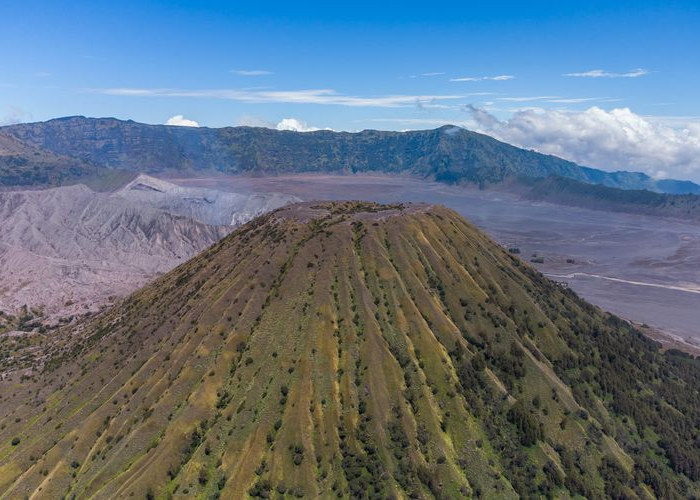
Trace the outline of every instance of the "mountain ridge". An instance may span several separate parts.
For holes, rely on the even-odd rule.
[[[462,182],[484,184],[503,182],[504,178],[521,176],[539,178],[555,175],[587,183],[601,184],[622,189],[642,189],[677,194],[679,190],[700,194],[700,186],[689,181],[655,180],[641,173],[620,171],[609,172],[582,166],[560,158],[516,147],[486,135],[449,125],[435,129],[404,132],[365,130],[358,132],[337,132],[324,130],[309,132],[280,131],[256,127],[199,128],[141,124],[132,120],[124,121],[113,118],[89,118],[74,116],[40,122],[0,127],[0,136],[27,146],[74,160],[73,176],[92,175],[95,168],[123,169],[154,173],[169,169],[191,171],[209,170],[229,173],[270,174],[297,172],[370,172],[409,173],[450,183]],[[26,178],[11,169],[19,161],[32,162],[26,155],[0,154],[0,183],[11,184]],[[42,182],[52,178],[49,174],[42,174],[37,177]]]

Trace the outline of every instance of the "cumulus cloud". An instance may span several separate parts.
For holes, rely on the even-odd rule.
[[[176,126],[195,127],[199,127],[199,124],[193,120],[187,119],[182,115],[175,115],[167,120],[165,124],[167,125]]]
[[[642,68],[638,68],[627,72],[621,73],[615,72],[611,72],[600,69],[596,69],[583,72],[568,73],[563,75],[569,77],[596,78],[636,78],[648,75],[649,71]]]
[[[316,127],[310,126],[305,122],[294,118],[284,118],[274,127],[278,130],[294,131],[299,132],[309,132],[322,130]]]
[[[625,170],[642,171],[655,178],[671,177],[700,179],[700,122],[687,121],[682,124],[641,116],[632,112],[629,108],[618,108],[607,111],[595,106],[580,112],[543,109],[532,109],[517,111],[508,119],[501,120],[485,110],[469,105],[466,109],[479,130],[512,144],[569,159],[580,164],[610,170]]]
[[[496,76],[487,76],[473,77],[471,76],[455,78],[450,78],[449,81],[454,82],[466,82],[489,81],[504,81],[511,80],[516,77],[512,75],[498,75]]]

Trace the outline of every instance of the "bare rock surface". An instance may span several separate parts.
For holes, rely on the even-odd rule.
[[[260,214],[296,200],[294,196],[260,193],[251,195],[218,191],[214,189],[181,187],[159,179],[142,175],[114,193],[97,193],[83,185],[79,185],[40,190],[0,192],[0,310],[13,313],[25,305],[40,311],[49,318],[78,314],[97,309],[115,297],[129,293],[157,275],[169,270],[226,235],[236,226]]]

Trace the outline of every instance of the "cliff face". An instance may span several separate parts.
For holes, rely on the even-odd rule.
[[[341,202],[295,204],[255,219],[204,252],[89,322],[57,333],[49,344],[31,350],[11,371],[6,360],[0,390],[0,487],[9,498],[35,493],[38,497],[203,496],[407,497],[444,498],[467,496],[495,497],[580,495],[588,497],[671,497],[698,494],[700,458],[691,445],[698,436],[700,369],[697,361],[675,353],[660,353],[655,344],[615,317],[604,314],[508,254],[456,214],[438,206]]]

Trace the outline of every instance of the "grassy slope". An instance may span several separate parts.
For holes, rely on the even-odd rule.
[[[477,494],[489,498],[539,494],[598,497],[616,494],[643,496],[697,493],[696,456],[670,459],[659,443],[662,438],[676,456],[680,449],[674,441],[697,438],[700,371],[695,361],[673,354],[661,354],[652,342],[553,284],[505,252],[453,212],[443,208],[411,205],[390,207],[351,204],[296,205],[257,219],[78,330],[63,332],[47,351],[43,369],[22,378],[15,372],[0,383],[0,489],[8,499],[36,493],[38,497],[196,497],[262,495],[400,497],[451,497]]]

